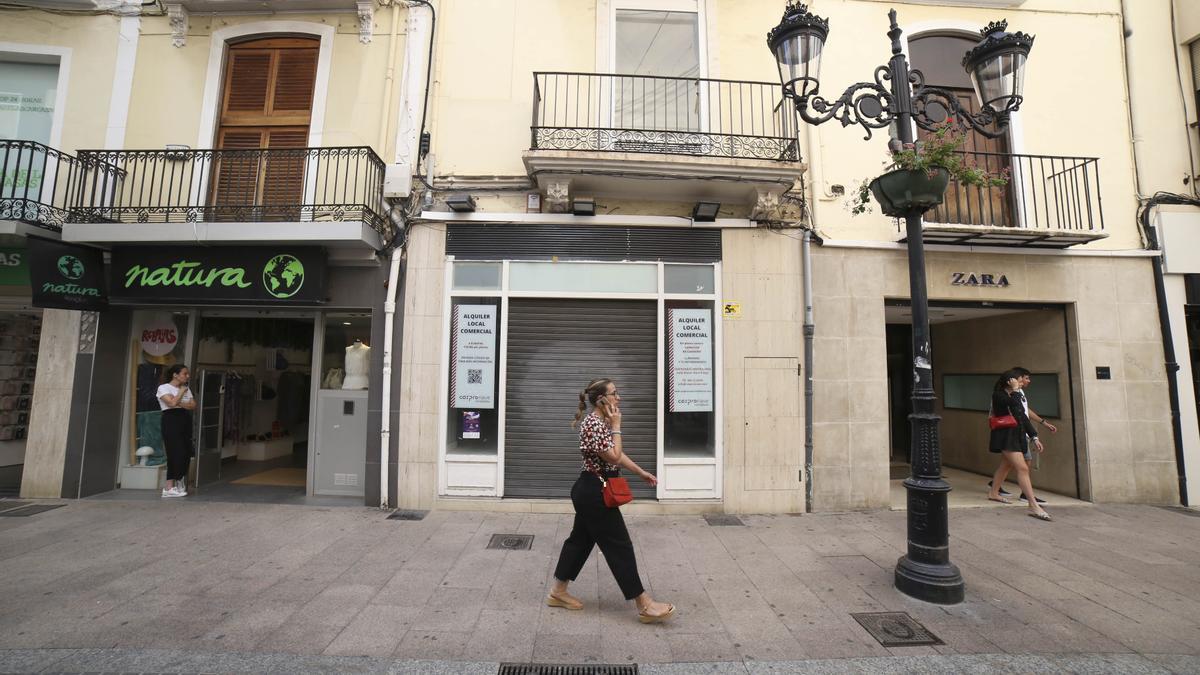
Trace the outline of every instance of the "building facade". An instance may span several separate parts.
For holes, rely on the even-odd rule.
[[[643,512],[797,512],[889,507],[909,457],[907,418],[912,359],[907,261],[902,228],[877,211],[852,215],[857,187],[888,164],[888,130],[805,123],[782,93],[765,37],[785,6],[777,0],[443,0],[386,4],[307,0],[292,11],[211,0],[188,0],[121,16],[14,15],[3,31],[40,36],[45,20],[97,69],[65,94],[63,143],[80,164],[61,239],[108,252],[109,309],[93,316],[81,350],[77,312],[47,309],[42,322],[63,321],[40,345],[63,374],[36,384],[53,402],[43,441],[37,441],[38,392],[25,462],[23,495],[76,496],[155,482],[157,470],[136,467],[138,448],[153,444],[154,405],[143,394],[171,361],[192,364],[207,401],[198,417],[197,484],[230,479],[239,463],[304,454],[306,494],[351,495],[397,508],[563,510],[579,464],[572,419],[587,381],[609,376],[618,382],[631,457],[660,478],[632,507]],[[1030,404],[1059,427],[1033,475],[1038,489],[1096,502],[1178,503],[1180,468],[1156,292],[1157,251],[1145,241],[1138,210],[1149,189],[1139,89],[1163,79],[1158,44],[1171,28],[1170,3],[1111,0],[812,1],[809,9],[830,20],[819,79],[830,99],[889,60],[888,8],[897,9],[902,48],[915,69],[970,111],[980,109],[960,60],[991,20],[1037,36],[1025,75],[1024,103],[1000,138],[967,135],[964,160],[1010,177],[1002,187],[950,186],[944,204],[925,216],[934,372],[945,467],[972,481],[995,469],[986,445],[987,395],[998,373],[1017,364],[1035,372]],[[1190,23],[1177,15],[1174,43],[1186,56]],[[349,377],[370,345],[366,383]],[[806,358],[806,297],[811,297],[811,358]],[[1182,306],[1183,276],[1166,286]],[[72,37],[88,26],[109,41]],[[90,113],[110,101],[104,125]]]

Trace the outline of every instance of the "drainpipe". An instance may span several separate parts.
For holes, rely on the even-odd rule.
[[[813,414],[814,393],[813,362],[815,328],[813,314],[812,283],[810,247],[813,232],[807,229],[803,233],[802,244],[804,322],[803,326],[804,344],[805,408],[805,456],[806,512],[813,512],[813,457],[814,453]]]
[[[388,60],[383,89],[384,93],[383,109],[380,124],[378,146],[381,154],[383,154],[387,144],[392,102],[395,97],[395,66],[398,38],[398,28],[400,3],[393,0],[391,7],[391,19]]]
[[[384,304],[384,313],[385,317],[382,374],[382,382],[380,454],[380,508],[386,510],[390,508],[390,446],[391,424],[392,352],[394,320],[399,283],[399,270],[406,241],[392,247],[386,298]],[[405,235],[404,222],[396,206],[389,211],[389,216],[401,237]]]

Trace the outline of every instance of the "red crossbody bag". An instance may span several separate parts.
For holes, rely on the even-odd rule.
[[[630,487],[626,479],[618,476],[605,479],[598,471],[592,471],[601,482],[602,486],[602,495],[606,506],[610,508],[616,508],[633,500],[633,495]]]

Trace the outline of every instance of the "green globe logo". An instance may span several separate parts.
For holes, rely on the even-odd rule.
[[[57,262],[57,269],[63,276],[69,280],[78,280],[83,276],[85,269],[84,264],[76,257],[69,255],[62,255]]]
[[[275,256],[268,261],[263,270],[263,284],[268,293],[275,298],[282,299],[290,298],[300,290],[303,284],[305,272],[303,264],[295,257],[289,254],[281,254]]]

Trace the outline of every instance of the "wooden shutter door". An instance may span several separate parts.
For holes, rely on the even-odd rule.
[[[1017,226],[1009,185],[998,187],[963,186],[951,181],[941,206],[926,213],[925,220],[929,222],[1000,227]],[[967,154],[965,163],[998,174],[1011,167],[1007,139],[1004,137],[993,139],[968,131],[963,149]],[[945,88],[955,95],[961,107],[974,115],[980,112],[978,101],[973,91],[954,88]],[[931,136],[931,132],[919,130],[918,139],[924,139]]]
[[[217,149],[236,151],[218,154],[213,166],[214,173],[212,203],[219,207],[257,207],[257,217],[268,220],[297,220],[303,200],[304,174],[307,162],[306,150],[319,50],[318,40],[300,38],[266,38],[230,46],[225,75]],[[236,209],[240,217],[244,210]]]

